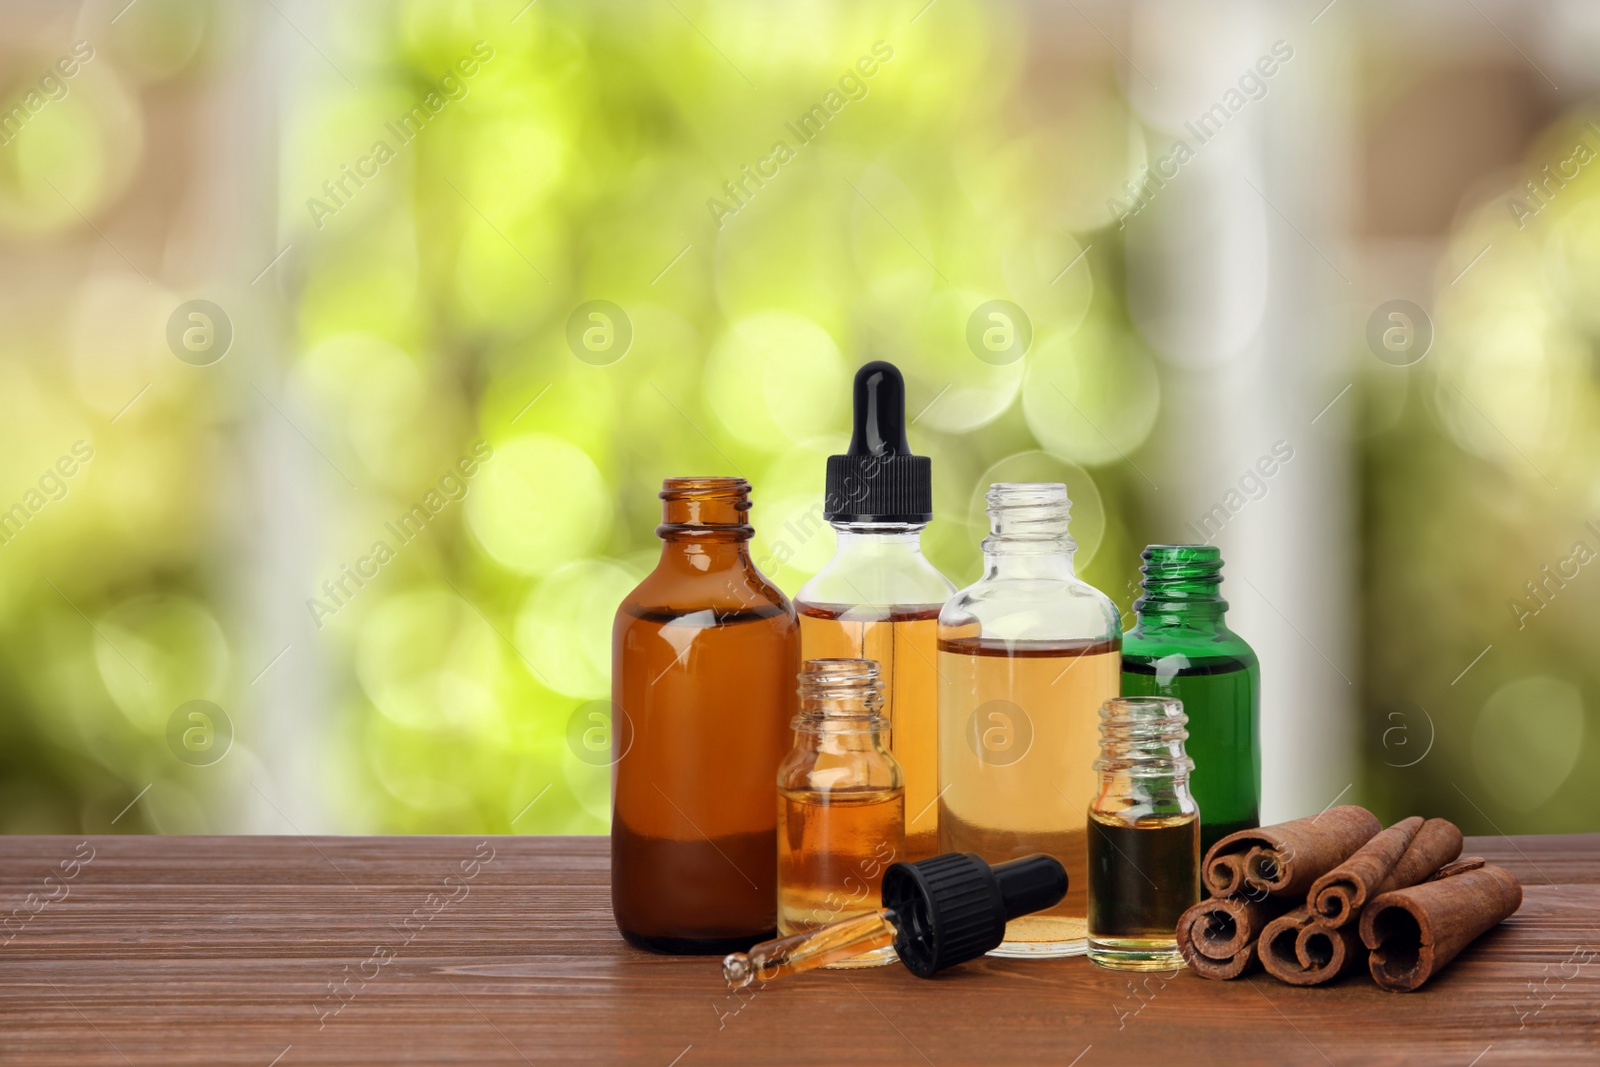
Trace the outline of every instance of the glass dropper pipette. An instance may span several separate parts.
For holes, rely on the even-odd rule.
[[[723,973],[730,989],[742,989],[756,982],[766,983],[780,977],[813,969],[892,945],[897,937],[894,912],[889,908],[878,912],[857,916],[812,930],[758,944],[747,953],[733,953],[723,960]]]
[[[951,853],[912,863],[895,863],[884,873],[881,910],[754,946],[749,952],[729,955],[723,962],[724,977],[731,989],[741,989],[892,945],[906,967],[921,978],[981,955],[1000,945],[1008,920],[1054,906],[1066,895],[1066,870],[1056,858],[1039,853],[990,867],[974,854]]]

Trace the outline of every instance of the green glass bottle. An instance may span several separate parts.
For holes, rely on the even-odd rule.
[[[1220,594],[1222,560],[1218,548],[1208,545],[1150,545],[1143,551],[1143,595],[1135,602],[1136,624],[1123,638],[1121,689],[1124,696],[1160,696],[1181,699],[1188,718],[1188,753],[1195,763],[1190,786],[1200,811],[1202,853],[1227,834],[1260,825],[1261,757],[1259,734],[1260,670],[1254,650],[1224,624],[1227,603]]]

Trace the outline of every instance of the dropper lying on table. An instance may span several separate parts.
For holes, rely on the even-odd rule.
[[[733,990],[806,971],[891,945],[901,961],[915,975],[926,978],[943,969],[976,958],[1002,944],[1007,921],[1055,906],[1066,894],[1068,879],[1064,867],[1053,856],[1037,854],[990,866],[971,853],[949,853],[913,863],[895,863],[886,870],[882,884],[882,910],[843,920],[814,930],[757,944],[747,953],[734,953],[723,960],[723,976]]]

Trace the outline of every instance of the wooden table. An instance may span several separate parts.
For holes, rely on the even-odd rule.
[[[984,959],[924,982],[899,967],[801,976],[741,998],[724,991],[715,959],[653,956],[623,945],[610,922],[606,841],[594,838],[278,838],[0,837],[0,944],[0,1064],[237,1064],[255,1067],[398,1062],[538,1064],[585,1062],[690,1067],[708,1063],[935,1064],[1421,1064],[1600,1063],[1600,835],[1471,839],[1467,848],[1513,870],[1527,886],[1523,909],[1417,994],[1385,994],[1363,976],[1319,989],[1288,988],[1263,975],[1232,983],[1209,983],[1184,972],[1166,980],[1101,970],[1082,959],[1030,962]]]

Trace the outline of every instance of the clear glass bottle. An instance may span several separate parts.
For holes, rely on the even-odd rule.
[[[1143,553],[1143,594],[1135,603],[1136,623],[1124,637],[1121,692],[1127,696],[1151,695],[1180,699],[1189,719],[1187,752],[1195,761],[1192,790],[1201,809],[1201,854],[1226,835],[1258,826],[1261,790],[1260,709],[1260,666],[1252,647],[1225,626],[1227,603],[1219,593],[1223,563],[1219,549],[1210,545],[1149,545]]]
[[[799,655],[798,624],[789,600],[756,569],[749,555],[749,484],[741,478],[671,478],[663,484],[662,554],[655,570],[620,604],[613,627],[613,733],[612,901],[617,926],[629,942],[661,952],[725,954],[771,937],[776,927],[777,839],[775,777],[790,743]]]
[[[854,431],[847,454],[829,457],[824,516],[838,534],[836,555],[796,595],[803,659],[854,657],[873,660],[881,665],[889,745],[903,769],[906,785],[906,852],[911,861],[937,853],[937,633],[939,612],[955,586],[922,555],[921,533],[932,517],[931,461],[911,454],[906,437],[904,383],[897,368],[878,360],[861,367],[854,382]]]
[[[1200,812],[1189,789],[1189,774],[1196,764],[1185,754],[1186,718],[1180,701],[1165,698],[1125,697],[1107,701],[1100,711],[1101,755],[1093,766],[1099,777],[1099,790],[1088,810],[1088,954],[1096,963],[1121,970],[1167,970],[1184,965],[1175,937],[1179,917],[1200,899]]]
[[[1011,921],[997,955],[1054,956],[1082,954],[1086,948],[1087,890],[1086,811],[1098,785],[1092,766],[1098,752],[1098,709],[1119,693],[1121,619],[1112,600],[1075,576],[1066,487],[1059,483],[998,483],[987,495],[992,532],[983,542],[984,577],[948,600],[939,617],[939,750],[941,851],[973,852],[992,864],[1040,851],[1057,857],[1069,873],[1069,890],[1059,906]]]
[[[805,662],[799,676],[800,712],[794,719],[795,745],[778,769],[778,931],[782,937],[803,933],[878,910],[883,874],[888,866],[905,858],[905,793],[901,768],[884,744],[883,689],[877,662],[859,659],[818,659]],[[893,948],[881,948],[828,965],[835,967],[869,967],[894,961]]]

